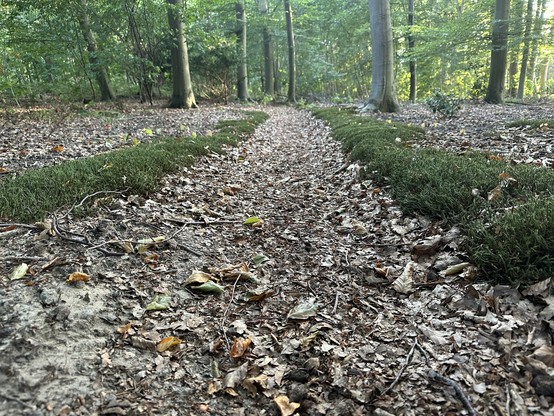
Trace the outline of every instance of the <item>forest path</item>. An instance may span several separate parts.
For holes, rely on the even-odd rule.
[[[0,314],[7,329],[0,339],[0,351],[5,358],[0,371],[0,414],[63,414],[247,415],[278,414],[292,414],[297,402],[303,415],[418,414],[460,413],[463,408],[453,389],[427,377],[431,369],[454,379],[481,414],[504,406],[507,391],[515,414],[531,406],[540,411],[541,403],[526,383],[519,383],[509,360],[521,360],[519,353],[504,357],[505,348],[526,344],[528,324],[535,324],[532,312],[517,309],[511,299],[497,299],[497,312],[482,316],[484,284],[466,292],[434,275],[435,283],[410,288],[413,281],[425,281],[438,256],[444,267],[461,261],[455,239],[425,219],[405,217],[389,196],[372,182],[360,180],[357,165],[349,165],[327,128],[307,112],[287,107],[267,107],[270,119],[258,128],[254,136],[226,154],[206,157],[187,171],[165,177],[157,193],[148,197],[120,196],[106,203],[94,218],[76,219],[69,215],[63,226],[103,241],[117,239],[136,241],[146,237],[173,236],[166,244],[152,245],[142,254],[114,258],[55,239],[34,241],[29,233],[5,241],[24,255],[66,258],[65,266],[55,267],[33,286],[17,285],[0,287]],[[225,289],[220,296],[196,292],[186,283],[194,269],[211,273]],[[420,250],[429,249],[440,234],[446,242],[441,253],[412,260],[411,249],[420,240]],[[86,272],[92,279],[78,288],[66,284],[67,276],[77,269]],[[144,310],[160,292],[170,297],[170,307],[157,311]],[[168,351],[156,352],[168,336],[177,337],[181,343]],[[245,219],[255,216],[262,221],[244,225]],[[385,392],[398,375],[398,383]],[[405,360],[414,360],[404,369]]]

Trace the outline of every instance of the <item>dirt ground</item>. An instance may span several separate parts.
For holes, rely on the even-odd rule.
[[[195,166],[164,178],[155,194],[141,196],[107,192],[95,196],[95,214],[78,219],[69,206],[44,221],[55,221],[62,233],[52,235],[50,226],[0,222],[0,415],[438,415],[453,414],[508,415],[554,415],[554,350],[551,345],[554,304],[549,280],[523,290],[476,281],[476,271],[458,245],[463,235],[424,218],[404,216],[386,190],[359,176],[360,166],[347,160],[325,126],[306,111],[283,107],[263,107],[271,118],[237,148],[202,158]],[[0,154],[5,175],[168,135],[206,135],[206,141],[217,120],[241,117],[237,106],[211,106],[188,111],[133,107],[78,116],[4,116],[0,130]],[[533,132],[525,128],[504,128],[506,120],[552,115],[551,106],[475,106],[466,106],[458,119],[442,119],[421,106],[408,107],[396,118],[426,126],[430,133],[426,144],[463,152],[467,148],[498,153],[510,160],[549,166],[553,158],[553,133],[548,127]],[[91,248],[71,241],[85,236],[95,244]],[[13,273],[25,263],[29,267],[23,277]],[[52,151],[61,144],[63,152]]]

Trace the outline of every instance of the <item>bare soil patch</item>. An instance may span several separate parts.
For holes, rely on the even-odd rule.
[[[97,214],[86,218],[58,214],[60,228],[86,236],[103,248],[134,249],[124,257],[113,257],[30,228],[0,226],[0,414],[43,415],[181,415],[304,414],[308,415],[469,414],[552,414],[554,389],[550,375],[554,366],[551,321],[553,314],[550,281],[525,290],[474,283],[475,271],[458,249],[459,233],[420,217],[404,217],[385,189],[359,178],[357,165],[348,163],[326,127],[306,112],[284,107],[267,107],[270,118],[249,140],[225,154],[206,157],[192,168],[163,179],[157,192],[147,196],[105,194],[97,202]],[[157,109],[132,129],[131,136],[141,129],[179,129],[184,123],[191,132],[210,128],[212,120],[241,116],[238,107],[212,107],[189,113]],[[187,283],[194,270],[212,275],[225,290],[219,295],[199,292]],[[84,156],[105,149],[86,140],[63,142],[66,147],[76,146],[74,155]],[[37,166],[49,164],[59,156],[47,153],[52,141],[37,153]],[[10,280],[9,276],[20,263],[27,263],[31,270],[24,279]],[[7,164],[11,172],[27,168],[15,151]],[[75,272],[85,273],[90,280],[69,285],[68,277]],[[159,244],[140,240],[165,236]],[[415,123],[417,113],[403,116]],[[4,147],[17,145],[4,137]]]

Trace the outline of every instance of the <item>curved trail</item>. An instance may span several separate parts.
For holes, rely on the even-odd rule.
[[[398,277],[410,261],[412,244],[441,230],[424,219],[403,217],[394,202],[372,182],[360,179],[357,165],[349,165],[325,126],[305,112],[285,107],[268,107],[269,120],[258,128],[254,136],[226,154],[208,156],[186,172],[165,178],[158,193],[146,199],[133,197],[114,200],[94,218],[71,223],[75,230],[95,230],[97,236],[135,240],[159,235],[174,236],[167,244],[152,248],[144,254],[114,260],[58,241],[46,244],[40,250],[63,254],[93,277],[84,289],[66,288],[61,272],[45,283],[47,289],[60,294],[60,305],[40,291],[18,286],[5,292],[33,304],[38,298],[45,309],[70,305],[69,316],[49,315],[42,326],[21,317],[37,317],[29,305],[19,308],[19,327],[49,345],[46,351],[34,346],[34,358],[22,359],[24,353],[13,352],[15,374],[30,373],[47,364],[55,368],[39,383],[19,379],[4,393],[12,399],[0,401],[0,414],[6,414],[18,396],[36,410],[20,406],[21,414],[47,414],[48,405],[58,414],[65,405],[75,414],[236,415],[277,415],[274,401],[299,403],[301,415],[349,415],[378,414],[432,414],[459,413],[464,409],[454,390],[426,376],[431,369],[454,380],[481,413],[504,407],[508,390],[514,410],[525,401],[541,406],[525,385],[514,381],[504,354],[507,339],[526,336],[524,314],[478,316],[461,289],[446,284],[414,289],[410,295],[400,294],[387,284],[374,285],[377,278],[386,283]],[[197,294],[184,285],[192,271],[201,269],[223,278],[226,265],[240,265],[253,279],[242,281],[235,275],[220,282],[226,289],[222,295]],[[156,292],[171,295],[169,310],[144,312]],[[252,340],[244,357],[231,358],[228,350],[236,338]],[[182,343],[170,351],[156,353],[156,344],[168,335],[178,337]],[[421,258],[415,266],[414,279],[422,282],[430,260]],[[246,302],[252,292],[270,296],[258,302]],[[263,220],[253,226],[242,223],[253,215]],[[252,258],[263,253],[267,261],[257,265]],[[6,315],[13,305],[5,300],[0,308]],[[27,242],[28,252],[36,250],[36,243]],[[307,319],[286,319],[298,306],[293,316]],[[65,365],[51,361],[65,357]],[[455,251],[455,241],[446,250]]]

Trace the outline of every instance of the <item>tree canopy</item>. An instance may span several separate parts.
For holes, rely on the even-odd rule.
[[[138,95],[142,101],[152,100],[152,96],[170,96],[172,32],[167,20],[167,0],[123,0],[119,2],[104,0],[48,0],[37,2],[26,0],[4,0],[0,6],[0,95],[10,98],[35,98],[50,94],[71,99],[100,99],[108,93],[101,91],[100,76],[105,75],[116,96]],[[238,62],[247,62],[249,95],[256,100],[268,95],[286,99],[289,84],[287,28],[282,0],[246,0],[242,2],[221,0],[189,0],[183,2],[182,19],[189,54],[191,79],[197,99],[225,100],[238,96],[239,72],[246,68]],[[400,100],[408,100],[410,93],[410,62],[417,65],[417,92],[421,100],[439,89],[465,98],[484,98],[489,77],[494,23],[494,0],[461,2],[426,0],[415,4],[413,24],[409,20],[409,1],[390,2],[392,22],[396,91]],[[294,15],[295,69],[296,99],[324,98],[340,101],[364,99],[369,95],[373,66],[368,2],[360,0],[337,1],[289,0]],[[514,1],[510,7],[507,57],[506,94],[515,96],[519,85],[519,98],[533,96],[544,97],[552,93],[554,83],[550,68],[553,51],[553,20],[548,0]],[[237,49],[237,3],[244,7],[246,35]],[[83,4],[86,8],[90,36],[83,36]],[[416,47],[409,47],[410,36]]]

